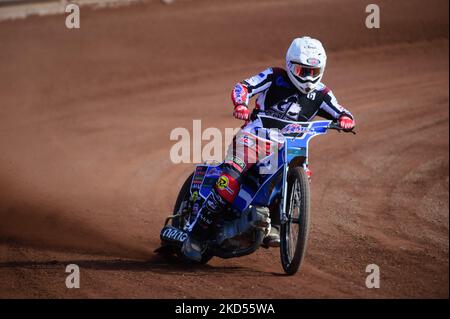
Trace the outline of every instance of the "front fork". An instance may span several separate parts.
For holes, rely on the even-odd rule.
[[[280,203],[280,210],[279,208],[280,216],[280,223],[283,225],[288,222],[287,211],[286,213],[287,203],[287,180],[288,176],[289,168],[287,149],[288,149],[287,144],[284,148],[284,164],[283,171],[282,184],[282,188],[281,192],[282,196]]]
[[[288,193],[287,195],[288,188],[287,181],[289,170],[289,164],[285,162],[284,166],[283,171],[282,192],[281,190],[282,198],[280,202],[280,220],[281,224],[285,224],[289,221],[288,212],[286,211],[287,207]],[[309,169],[307,160],[306,159],[302,166],[305,171],[307,174],[310,181],[311,181],[311,174]],[[284,155],[287,160],[287,147]]]

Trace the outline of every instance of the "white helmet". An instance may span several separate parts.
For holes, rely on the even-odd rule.
[[[305,36],[294,40],[287,52],[286,61],[287,72],[291,81],[302,93],[306,94],[314,90],[320,83],[323,76],[327,58],[325,50],[322,44],[319,40],[308,37]]]

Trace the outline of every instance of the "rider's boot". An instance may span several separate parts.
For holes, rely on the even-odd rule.
[[[270,212],[271,225],[269,233],[266,236],[263,241],[262,245],[264,248],[279,247],[280,245],[280,217],[278,211],[279,202],[275,201],[272,205],[273,206],[269,207],[271,214]]]
[[[200,262],[205,248],[205,242],[212,234],[212,227],[215,223],[218,216],[225,206],[226,203],[214,188],[198,213],[197,217],[193,224],[191,225],[188,238],[184,242],[181,251],[184,256],[192,260]]]
[[[269,234],[265,237],[263,241],[263,245],[268,248],[269,247],[279,247],[280,245],[280,233],[279,226],[277,225],[273,225],[272,223],[271,228]]]

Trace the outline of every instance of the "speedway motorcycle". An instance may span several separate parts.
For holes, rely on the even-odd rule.
[[[308,237],[310,214],[310,196],[309,179],[307,174],[309,141],[316,136],[325,134],[329,130],[343,131],[339,125],[331,121],[294,122],[258,115],[264,127],[276,129],[284,135],[284,147],[278,152],[276,163],[264,161],[255,165],[246,173],[239,192],[232,205],[223,212],[220,219],[214,227],[213,236],[207,241],[201,263],[207,263],[212,257],[227,258],[242,257],[253,253],[262,246],[264,238],[270,230],[270,216],[277,216],[280,224],[280,252],[282,268],[290,276],[298,271],[304,259]],[[157,253],[182,255],[180,250],[183,243],[188,237],[188,229],[220,176],[223,163],[199,164],[182,186],[175,204],[173,215],[167,218],[160,234],[161,247],[156,250]],[[259,174],[261,166],[277,164],[270,174]]]

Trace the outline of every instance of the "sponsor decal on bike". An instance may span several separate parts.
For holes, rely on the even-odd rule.
[[[315,130],[306,126],[302,126],[301,124],[293,123],[286,126],[281,130],[282,134],[290,134],[303,133],[307,133],[314,134],[315,132]]]
[[[205,188],[211,187],[216,184],[217,180],[217,176],[215,177],[206,177],[203,183],[203,187],[201,188],[203,188],[207,187]]]
[[[193,183],[191,187],[191,191],[194,192],[199,191],[201,187],[201,184],[195,184]]]
[[[217,184],[217,188],[222,190],[227,188],[229,184],[229,180],[228,177],[224,176],[221,176],[218,180],[216,186]]]
[[[218,180],[216,186],[219,191],[224,191],[224,190],[230,194],[230,195],[234,195],[235,192],[234,192],[232,188],[231,190],[229,178],[226,176],[221,176]],[[227,195],[226,195],[222,193],[222,196],[229,196]]]
[[[194,191],[192,194],[191,198],[191,202],[196,202],[198,198],[199,194],[198,191]]]
[[[215,167],[212,167],[208,170],[207,175],[208,178],[219,177],[221,173],[221,170]]]
[[[243,171],[246,167],[246,163],[243,160],[238,157],[233,155],[234,156],[227,156],[225,160],[225,162],[230,162],[234,163],[240,167]]]
[[[193,179],[192,184],[193,189],[198,190],[203,182],[206,173],[207,167],[201,166],[200,166],[196,168],[195,174]]]
[[[192,215],[195,216],[197,215],[199,211],[201,206],[200,205],[198,202],[195,202],[192,209]]]
[[[172,228],[167,228],[163,230],[162,237],[166,239],[178,241],[182,242],[186,240],[188,236],[188,234],[182,231],[171,227]]]
[[[202,214],[199,217],[201,221],[205,224],[210,225],[213,223],[213,220],[209,218],[208,218]],[[217,210],[217,206],[215,203],[214,206],[212,204],[208,205],[208,207],[213,209]],[[209,202],[206,203],[209,204]]]
[[[299,149],[290,148],[292,149],[288,149],[288,155],[297,156],[306,156],[306,149],[302,148],[297,148]]]
[[[207,168],[206,166],[197,166],[195,173],[196,176],[204,176],[206,174]]]

